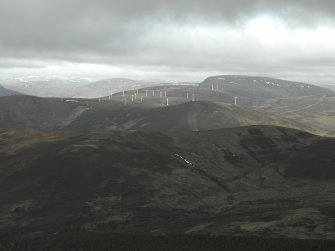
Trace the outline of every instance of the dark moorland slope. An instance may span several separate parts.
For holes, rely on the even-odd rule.
[[[167,134],[147,132],[93,132],[71,133],[42,133],[20,130],[1,130],[0,135],[0,235],[16,236],[37,233],[57,233],[74,229],[93,231],[162,234],[195,233],[207,234],[252,235],[295,238],[335,239],[334,223],[335,159],[333,152],[335,140],[323,138],[295,130],[269,126],[256,126],[210,131]]]
[[[275,125],[302,129],[306,130],[311,129],[302,125],[280,117],[255,111],[247,108],[224,103],[213,103],[205,101],[191,102],[183,103],[179,105],[164,107],[149,106],[140,104],[126,105],[120,102],[111,100],[103,100],[100,102],[96,100],[69,99],[49,98],[41,98],[29,96],[0,97],[0,128],[27,128],[45,131],[74,130],[90,130],[95,129],[145,131],[198,131],[260,124],[267,125]]]

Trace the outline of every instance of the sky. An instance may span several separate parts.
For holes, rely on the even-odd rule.
[[[124,77],[142,79],[161,79],[175,81],[200,81],[209,76],[215,75],[234,74],[267,76],[316,83],[335,83],[335,0],[283,0],[279,1],[267,0],[164,0],[28,0],[0,0],[0,78],[36,75],[47,75],[102,78],[111,77]]]

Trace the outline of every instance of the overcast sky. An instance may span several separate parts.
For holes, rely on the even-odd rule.
[[[252,0],[164,0],[34,0],[0,0],[0,77],[50,74],[49,75],[116,77],[126,77],[146,79],[157,79],[198,81],[208,76],[220,74],[239,74],[262,75],[318,83],[335,83],[335,0]]]

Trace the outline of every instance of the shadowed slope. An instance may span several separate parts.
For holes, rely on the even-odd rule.
[[[257,235],[283,236],[297,238],[335,238],[335,233],[332,228],[333,220],[334,191],[335,167],[332,151],[335,141],[331,139],[325,139],[302,132],[278,127],[256,126],[203,132],[181,133],[174,135],[155,133],[133,132],[101,132],[44,134],[26,131],[2,131],[0,135],[1,148],[0,155],[0,223],[2,233],[58,232],[67,229],[79,228],[117,232],[174,233],[209,233]],[[308,158],[302,165],[297,165],[297,159],[303,159],[307,154]],[[324,159],[320,167],[315,164],[319,159]]]
[[[104,100],[100,102],[95,100],[41,98],[27,96],[17,96],[13,97],[4,97],[0,99],[0,128],[28,128],[47,131],[64,130],[86,130],[97,129],[120,130],[161,131],[191,131],[206,130],[260,124],[284,126],[289,127],[305,129],[309,129],[286,119],[262,113],[241,107],[224,103],[213,103],[204,101],[184,103],[176,106],[162,107],[156,107],[156,108],[138,105],[133,105],[125,106],[121,103],[116,101],[108,101]]]

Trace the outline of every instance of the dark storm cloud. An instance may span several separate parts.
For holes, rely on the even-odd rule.
[[[302,28],[313,29],[322,25],[332,26],[335,2],[327,0],[316,1],[306,0],[293,1],[239,0],[190,0],[176,1],[146,0],[125,0],[121,1],[105,0],[84,1],[80,0],[0,0],[0,46],[1,68],[8,58],[8,67],[12,67],[17,62],[29,62],[29,60],[39,60],[38,67],[44,59],[47,66],[49,60],[98,63],[122,66],[150,65],[170,70],[189,71],[230,69],[253,69],[259,72],[267,72],[276,67],[299,64],[299,60],[311,65],[315,63],[329,65],[333,64],[335,60],[331,55],[332,47],[325,51],[317,48],[318,42],[311,44],[315,49],[315,56],[306,60],[304,51],[291,51],[289,55],[284,44],[280,44],[282,51],[273,50],[250,34],[244,35],[241,26],[256,17],[267,15],[284,20],[286,25],[293,29]],[[218,31],[221,26],[226,28],[222,31]],[[270,56],[272,66],[268,66]],[[242,33],[237,36],[234,31]]]

